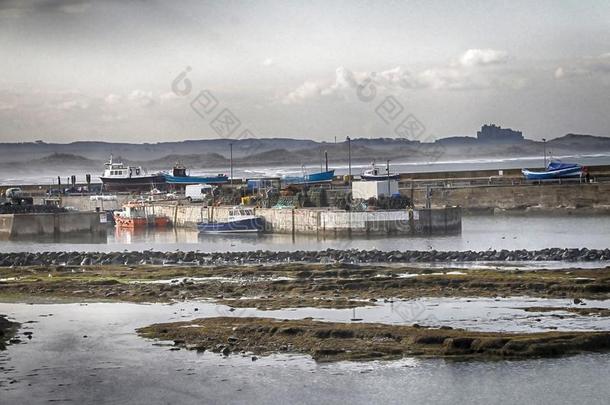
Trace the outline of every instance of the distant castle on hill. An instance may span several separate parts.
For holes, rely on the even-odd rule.
[[[516,131],[509,128],[502,128],[494,124],[486,125],[488,124],[482,126],[480,131],[477,132],[477,140],[482,142],[501,143],[508,143],[519,142],[525,139],[521,131]]]

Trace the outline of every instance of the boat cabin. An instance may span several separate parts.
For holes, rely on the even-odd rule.
[[[253,209],[240,207],[234,207],[229,210],[229,218],[230,220],[235,218],[242,217],[251,217],[255,216],[254,211]]]
[[[124,178],[139,177],[145,175],[145,171],[140,167],[131,166],[127,166],[120,162],[115,163],[113,160],[112,155],[109,161],[105,163],[104,178]]]

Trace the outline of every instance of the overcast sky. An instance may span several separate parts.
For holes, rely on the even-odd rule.
[[[482,123],[492,122],[522,131],[530,139],[551,138],[571,132],[610,136],[610,2],[606,1],[327,1],[176,2],[158,1],[0,1],[0,142],[40,140],[55,142],[90,140],[149,142],[220,137],[210,123],[225,107],[242,123],[230,136],[237,137],[247,128],[256,137],[290,137],[329,140],[356,137],[396,136],[395,126],[410,114],[424,125],[426,139],[458,135],[474,135]],[[184,71],[191,86],[178,77]],[[195,98],[200,115],[190,107]],[[390,96],[395,103],[381,105]]]

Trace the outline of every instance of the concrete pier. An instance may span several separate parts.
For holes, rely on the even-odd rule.
[[[13,239],[21,237],[25,237],[51,235],[70,234],[85,232],[90,234],[95,233],[104,233],[106,228],[106,224],[101,222],[99,213],[91,212],[69,212],[65,213],[42,213],[20,214],[4,214],[0,215],[0,239]]]
[[[401,234],[414,235],[436,233],[459,233],[461,229],[461,209],[457,207],[444,207],[446,208],[405,210],[353,212],[331,209],[309,208],[290,209],[258,208],[254,212],[265,220],[266,232],[290,234],[316,234],[324,236],[357,234],[368,235]],[[175,204],[151,204],[147,208],[150,214],[165,215],[171,219],[175,226],[184,227],[196,227],[197,222],[208,220],[222,220],[227,219],[230,207],[205,207],[193,204],[187,205],[180,205]]]

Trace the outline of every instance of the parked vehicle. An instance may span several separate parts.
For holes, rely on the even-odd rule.
[[[185,198],[190,201],[196,202],[201,201],[205,201],[213,196],[214,186],[207,184],[195,184],[193,185],[186,185],[185,190]]]
[[[4,196],[0,196],[0,205],[33,205],[33,197],[25,196],[21,189],[17,187],[12,187],[5,190]]]

